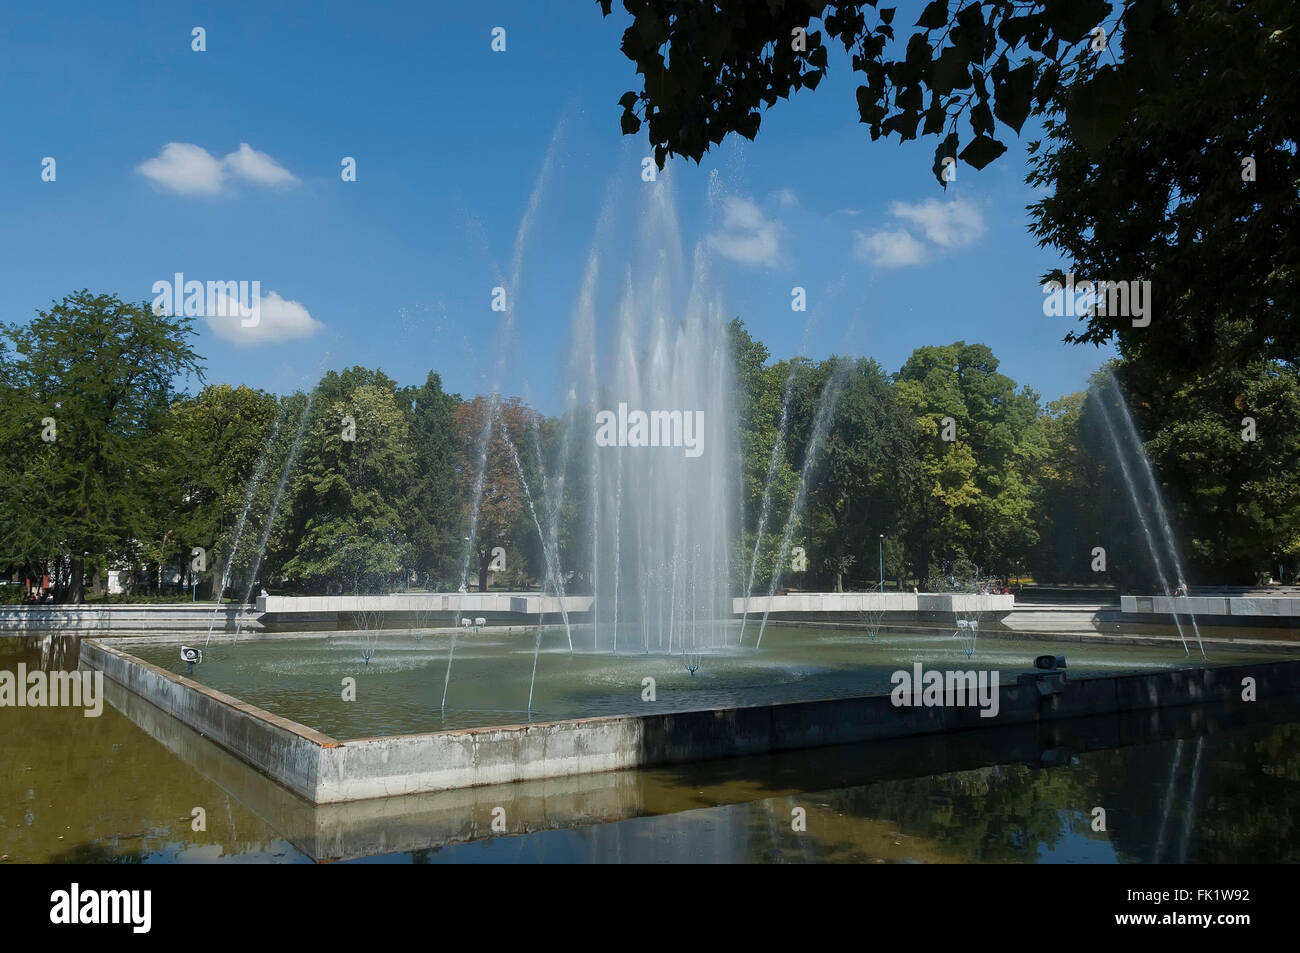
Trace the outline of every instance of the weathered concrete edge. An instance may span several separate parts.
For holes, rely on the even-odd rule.
[[[338,741],[88,639],[81,648],[83,661],[168,712],[297,793],[316,803],[329,803],[858,742],[1240,698],[1243,677],[1254,677],[1258,699],[1300,694],[1300,661],[1264,661],[1219,668],[1190,668],[1067,681],[1064,694],[1042,698],[1034,685],[1002,685],[998,717],[986,720],[971,707],[895,707],[888,695],[700,711],[617,716]]]
[[[317,801],[321,752],[339,744],[336,739],[160,668],[94,639],[83,639],[80,651],[80,664],[102,671],[104,675],[218,744],[301,796]]]
[[[1042,697],[1035,685],[1002,685],[998,717],[985,720],[976,708],[952,706],[925,708],[896,707],[888,695],[702,711],[594,718],[559,722],[351,740],[323,755],[321,785],[329,799],[353,799],[533,779],[563,773],[613,770],[1015,724],[1241,699],[1243,677],[1255,678],[1257,699],[1300,694],[1300,660],[1264,661],[1220,668],[1190,668],[1081,679],[1066,683],[1065,694]]]

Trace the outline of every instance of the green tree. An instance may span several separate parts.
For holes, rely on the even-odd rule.
[[[83,601],[86,564],[100,567],[144,541],[161,537],[157,499],[170,491],[165,484],[177,448],[165,424],[182,374],[202,375],[202,363],[188,341],[194,334],[190,317],[157,315],[147,304],[130,304],[113,295],[96,295],[84,289],[65,298],[24,325],[8,324],[3,332],[13,343],[17,358],[6,368],[11,388],[17,392],[15,423],[23,435],[14,446],[25,463],[1,512],[0,538],[16,549],[10,559],[48,558],[55,550],[66,556],[68,572],[64,598],[74,603]]]
[[[1097,519],[1102,515],[1101,499],[1098,494],[1104,471],[1102,454],[1084,441],[1082,431],[1087,393],[1077,392],[1048,403],[1041,421],[1046,449],[1040,461],[1037,479],[1041,494],[1034,518],[1039,528],[1039,541],[1030,554],[1028,562],[1036,581],[1098,583],[1110,581],[1110,574],[1093,572],[1093,548],[1100,546],[1112,555],[1116,554],[1113,541],[1103,537],[1103,527],[1114,524],[1114,519]]]
[[[234,544],[233,534],[251,489],[249,483],[258,468],[281,409],[278,400],[271,394],[244,386],[223,384],[206,386],[197,396],[175,402],[169,422],[181,453],[171,478],[172,493],[162,501],[171,508],[167,521],[174,531],[175,550],[167,555],[190,564],[192,547],[203,546],[207,557],[207,578],[220,577],[224,560]],[[268,473],[277,473],[272,460],[260,464],[263,481]]]
[[[1182,2],[1131,4],[1127,18],[1142,14],[1146,28],[1125,34],[1123,60],[1107,64],[1068,98],[1054,100],[1045,123],[1046,137],[1030,145],[1034,163],[1027,181],[1050,192],[1030,206],[1033,234],[1066,257],[1066,265],[1044,277],[1059,280],[1070,270],[1077,281],[1150,281],[1151,321],[1135,328],[1129,315],[1100,307],[1081,317],[1066,340],[1097,343],[1118,339],[1124,356],[1156,366],[1171,385],[1223,365],[1248,365],[1260,358],[1300,362],[1300,324],[1295,317],[1300,278],[1298,116],[1300,112],[1300,6],[1289,0]],[[1094,113],[1090,122],[1078,122],[1078,105],[1087,103]]]
[[[518,398],[497,401],[496,409],[497,416],[487,450],[471,568],[476,569],[480,591],[488,592],[488,577],[495,547],[506,549],[508,572],[527,551],[530,521],[522,483],[510,449],[511,442],[517,450],[526,446],[525,437],[529,426],[528,417],[536,412],[524,406]],[[460,497],[465,508],[461,525],[468,530],[471,520],[469,509],[473,496],[473,488],[479,466],[484,419],[492,402],[481,395],[457,407],[455,413],[460,430]]]
[[[807,510],[813,566],[821,571],[815,577],[827,581],[833,591],[843,591],[843,578],[855,565],[864,576],[876,579],[879,537],[897,535],[905,502],[918,477],[914,424],[910,416],[898,405],[890,379],[874,360],[860,359],[855,361],[836,403],[836,409],[810,480]],[[829,361],[822,364],[814,376],[824,382],[833,370]]]
[[[1104,51],[1093,42],[1092,29],[1103,25],[1116,47],[1132,33],[1146,31],[1161,0],[1128,0],[1118,18],[1105,0],[981,0],[934,0],[925,6],[905,46],[895,40],[895,7],[877,6],[875,0],[800,1],[760,4],[739,0],[692,4],[668,0],[622,0],[633,21],[623,34],[621,49],[643,78],[642,87],[621,96],[623,133],[634,134],[645,124],[659,166],[673,153],[697,160],[732,132],[753,140],[761,124],[761,111],[803,89],[815,90],[829,70],[828,39],[842,45],[851,67],[865,81],[857,89],[857,114],[874,139],[895,135],[902,142],[922,135],[942,137],[935,151],[935,176],[943,183],[943,159],[951,157],[981,169],[1006,149],[996,135],[998,124],[1018,133],[1033,109],[1067,101],[1071,120],[1092,121],[1097,111],[1090,101],[1076,102],[1066,94],[1096,74]],[[613,0],[599,0],[604,16],[612,12]]]
[[[1290,566],[1293,574],[1300,561],[1300,438],[1293,423],[1300,414],[1300,374],[1292,365],[1261,359],[1246,365],[1230,365],[1183,382],[1174,390],[1145,362],[1125,361],[1114,368],[1163,488],[1193,578],[1252,585],[1275,573],[1279,564]]]
[[[1017,390],[1013,380],[997,372],[998,361],[986,345],[957,342],[949,346],[917,348],[898,373],[896,383],[900,403],[915,416],[920,435],[920,474],[906,526],[916,577],[926,580],[935,558],[969,557],[984,569],[1009,574],[1038,541],[1034,520],[1035,486],[1033,476],[1045,451],[1036,394],[1027,389]]]
[[[1072,0],[931,0],[904,44],[893,28],[895,8],[871,0],[683,3],[673,0],[622,0],[631,18],[620,47],[641,76],[641,87],[620,97],[622,130],[636,135],[644,124],[658,164],[675,154],[698,160],[731,132],[754,139],[765,108],[819,85],[829,69],[828,49],[839,44],[864,82],[857,89],[857,112],[873,139],[935,137],[934,175],[946,187],[945,162],[956,159],[980,169],[1005,152],[1004,129],[1019,134],[1030,115],[1041,117],[1047,136],[1031,144],[1031,183],[1051,192],[1031,207],[1034,235],[1067,258],[1069,271],[1092,281],[1149,281],[1157,319],[1135,328],[1129,314],[1095,308],[1065,340],[1102,343],[1118,338],[1125,353],[1155,363],[1172,379],[1222,363],[1263,358],[1300,361],[1300,323],[1294,320],[1300,249],[1295,234],[1300,170],[1295,117],[1300,114],[1300,7],[1290,0]],[[613,0],[599,0],[604,16],[612,14]],[[1060,268],[1044,277],[1061,280]]]
[[[430,371],[423,385],[403,388],[397,395],[407,417],[413,460],[413,482],[409,490],[407,506],[407,534],[412,546],[412,567],[418,579],[426,586],[435,581],[451,579],[458,568],[456,561],[459,550],[461,514],[457,480],[460,433],[454,412],[461,403],[459,395],[444,393],[439,375]]]
[[[798,374],[811,366],[806,360],[784,361],[768,365],[769,349],[750,335],[738,317],[728,327],[737,391],[737,433],[741,465],[741,532],[737,534],[731,563],[734,587],[741,592],[747,588],[766,490],[768,516],[759,550],[754,583],[766,585],[774,569],[784,517],[794,499],[798,476],[790,464],[786,441],[780,441],[783,409],[788,413],[788,400]]]
[[[303,532],[292,559],[282,569],[287,575],[312,587],[332,584],[348,591],[380,591],[405,578],[410,566],[409,542],[405,533],[405,508],[414,470],[408,419],[389,389],[375,384],[361,384],[345,397],[320,406],[312,418],[302,451],[296,504],[306,515]],[[355,433],[343,430],[344,417],[355,422]]]

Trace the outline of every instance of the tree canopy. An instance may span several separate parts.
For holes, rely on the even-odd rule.
[[[175,379],[184,374],[202,375],[202,362],[190,344],[191,318],[156,315],[146,303],[130,304],[113,295],[96,295],[84,289],[41,311],[27,325],[9,324],[2,329],[13,343],[15,357],[3,371],[14,401],[6,442],[22,463],[5,489],[8,504],[0,515],[0,542],[12,563],[66,553],[70,558],[68,587],[74,599],[81,597],[84,562],[158,536],[156,501],[177,449],[164,423],[177,393]]]
[[[178,583],[201,583],[201,592],[241,598],[259,585],[298,593],[458,587],[476,482],[482,473],[481,504],[466,584],[515,588],[549,584],[546,553],[558,554],[567,592],[581,593],[594,577],[590,464],[593,409],[575,405],[553,420],[515,398],[447,395],[434,372],[419,385],[400,386],[379,369],[356,367],[326,373],[312,390],[280,396],[219,383],[187,395],[176,382],[200,369],[185,322],[109,296],[80,292],[0,337],[0,398],[11,412],[0,417],[0,571],[53,576],[61,599],[81,599],[80,573],[123,572],[135,592],[177,592]],[[1192,581],[1255,583],[1282,565],[1291,579],[1300,565],[1300,439],[1291,423],[1300,411],[1300,373],[1289,363],[1267,359],[1196,375],[1173,389],[1151,364],[1121,357],[1098,378],[1118,382],[1047,402],[1006,375],[988,345],[963,341],[918,348],[892,373],[869,358],[774,359],[738,319],[729,325],[737,410],[731,591],[858,588],[933,584],[956,575],[1159,587],[1115,453],[1117,413],[1130,413],[1156,471]],[[481,446],[487,412],[496,413],[485,457]],[[190,558],[196,548],[207,553],[206,567]]]
[[[1300,73],[1300,7],[1291,0],[931,0],[909,31],[894,21],[898,9],[872,0],[690,3],[679,0],[623,0],[632,22],[622,36],[622,50],[643,80],[619,99],[624,134],[646,133],[660,168],[671,154],[698,160],[731,132],[754,139],[765,111],[802,90],[814,91],[832,67],[828,51],[840,46],[852,72],[861,76],[855,111],[873,139],[935,139],[933,173],[946,189],[946,166],[959,161],[980,170],[1006,152],[1006,132],[1020,134],[1032,116],[1045,133],[1031,143],[1029,182],[1047,193],[1030,207],[1032,234],[1068,260],[1043,280],[1062,280],[1066,272],[1092,282],[1150,282],[1153,318],[1136,326],[1124,310],[1094,307],[1064,334],[1066,341],[1098,344],[1118,340],[1126,355],[1159,366],[1172,380],[1261,357],[1295,363],[1300,354],[1300,322],[1294,320],[1300,249],[1294,229],[1300,197]],[[608,17],[614,0],[599,0]]]

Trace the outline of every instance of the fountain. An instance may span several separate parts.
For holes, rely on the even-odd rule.
[[[1151,464],[1114,375],[1108,372],[1104,378],[1105,394],[1098,394],[1095,403],[1100,412],[1132,504],[1137,515],[1159,584],[1168,594],[1187,593],[1188,588],[1169,520]],[[1165,551],[1173,568],[1177,589],[1171,588],[1160,549],[1129,462],[1130,455],[1140,463],[1145,477],[1146,496],[1154,510]],[[1173,612],[1173,620],[1186,653],[1190,657],[1190,651],[1178,612]],[[1188,613],[1202,659],[1207,658],[1194,614]],[[1117,415],[1124,425],[1122,432],[1116,425],[1108,403],[1113,404]]]
[[[749,605],[755,578],[761,545],[766,528],[771,500],[771,489],[776,477],[779,463],[784,448],[789,417],[789,407],[797,365],[797,358],[791,361],[784,385],[782,403],[776,437],[774,441],[765,479],[752,557],[744,593],[743,613],[738,641],[742,644],[749,610]]]
[[[769,599],[764,611],[755,648],[761,646],[763,634],[767,624],[771,599],[776,593],[785,563],[789,555],[793,534],[799,522],[807,497],[809,477],[817,461],[820,448],[833,417],[837,402],[851,366],[850,361],[838,360],[820,394],[814,421],[813,430],[806,449],[797,492],[785,525],[775,568],[769,588]]]
[[[221,733],[222,743],[242,757],[263,729],[264,707],[302,732],[276,727],[276,763],[306,765],[310,770],[276,779],[317,803],[592,772],[889,736],[889,732],[949,731],[948,716],[896,711],[889,698],[894,676],[905,663],[942,669],[979,648],[980,665],[1013,686],[1035,652],[1071,653],[1071,679],[1149,677],[1131,698],[1173,705],[1241,681],[1238,670],[1172,671],[1167,647],[1040,639],[1032,647],[1001,637],[979,616],[979,587],[951,581],[944,592],[883,593],[874,594],[813,593],[805,600],[840,619],[865,609],[864,627],[791,624],[777,596],[854,362],[834,360],[816,396],[789,510],[777,485],[805,362],[796,362],[784,383],[777,432],[755,521],[758,536],[739,553],[733,587],[731,552],[742,527],[737,403],[728,315],[714,293],[705,242],[684,255],[667,177],[643,186],[638,235],[626,262],[607,267],[610,202],[604,208],[571,317],[572,332],[559,433],[526,416],[521,427],[501,394],[517,347],[513,332],[522,294],[523,261],[553,158],[548,152],[516,239],[508,280],[496,275],[508,298],[468,455],[460,593],[352,603],[363,665],[376,684],[360,705],[338,705],[340,679],[357,674],[358,637],[246,640],[238,656],[205,661],[202,688],[229,693],[250,706],[229,716],[249,731]],[[543,592],[469,596],[471,559],[493,543],[481,539],[489,476],[502,472],[518,509],[541,548],[532,570]],[[175,652],[146,644],[137,652],[156,667],[132,683],[132,662],[106,647],[82,647],[88,661],[161,700],[199,690],[166,681]],[[1161,528],[1139,507],[1158,572],[1172,538],[1160,504]],[[537,625],[524,635],[485,622],[556,612],[563,625]],[[401,640],[383,623],[387,610],[415,614],[416,638]],[[768,591],[753,645],[742,641],[757,584]],[[214,735],[208,706],[174,705],[195,729]],[[454,616],[450,631],[434,629],[422,603]],[[757,566],[767,544],[778,557],[770,579]],[[260,565],[280,495],[276,492],[255,565]],[[879,640],[885,610],[905,615]],[[1124,463],[1131,496],[1137,504],[1138,471]],[[297,439],[279,480],[283,491],[295,464]],[[1062,690],[1053,704],[1053,718],[1075,703]],[[1028,705],[1006,711],[1026,723],[1039,715]],[[1116,445],[1127,431],[1111,416]],[[600,299],[602,274],[613,306]],[[441,704],[432,703],[442,674]]]
[[[242,603],[246,605],[251,601],[252,591],[257,579],[278,511],[290,476],[296,465],[307,424],[310,419],[316,393],[315,388],[308,394],[289,453],[287,457],[269,510],[267,514]],[[238,618],[232,644],[236,641],[240,632],[242,620]]]
[[[635,631],[640,652],[681,650],[683,629],[707,627],[716,642],[721,625],[729,616],[728,559],[732,486],[728,455],[734,424],[733,384],[728,360],[729,340],[722,309],[708,290],[707,262],[702,245],[695,252],[686,300],[677,300],[685,277],[675,271],[673,254],[655,255],[643,281],[627,278],[605,378],[589,424],[609,423],[612,428],[589,442],[593,527],[593,560],[613,571],[594,579],[596,648],[617,652],[621,634]],[[677,230],[665,182],[649,187],[643,240],[650,249],[671,246]]]
[[[242,535],[256,491],[261,482],[271,451],[277,439],[284,417],[286,405],[282,402],[271,430],[245,490],[243,505],[232,536],[230,549],[222,575],[220,584],[215,595],[215,605],[205,641],[205,648],[211,638],[216,616],[220,609],[223,595],[229,579]]]

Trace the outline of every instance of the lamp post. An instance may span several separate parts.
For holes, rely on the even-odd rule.
[[[878,549],[880,572],[880,591],[883,595],[884,590],[883,587],[883,534],[880,534],[879,539]]]

